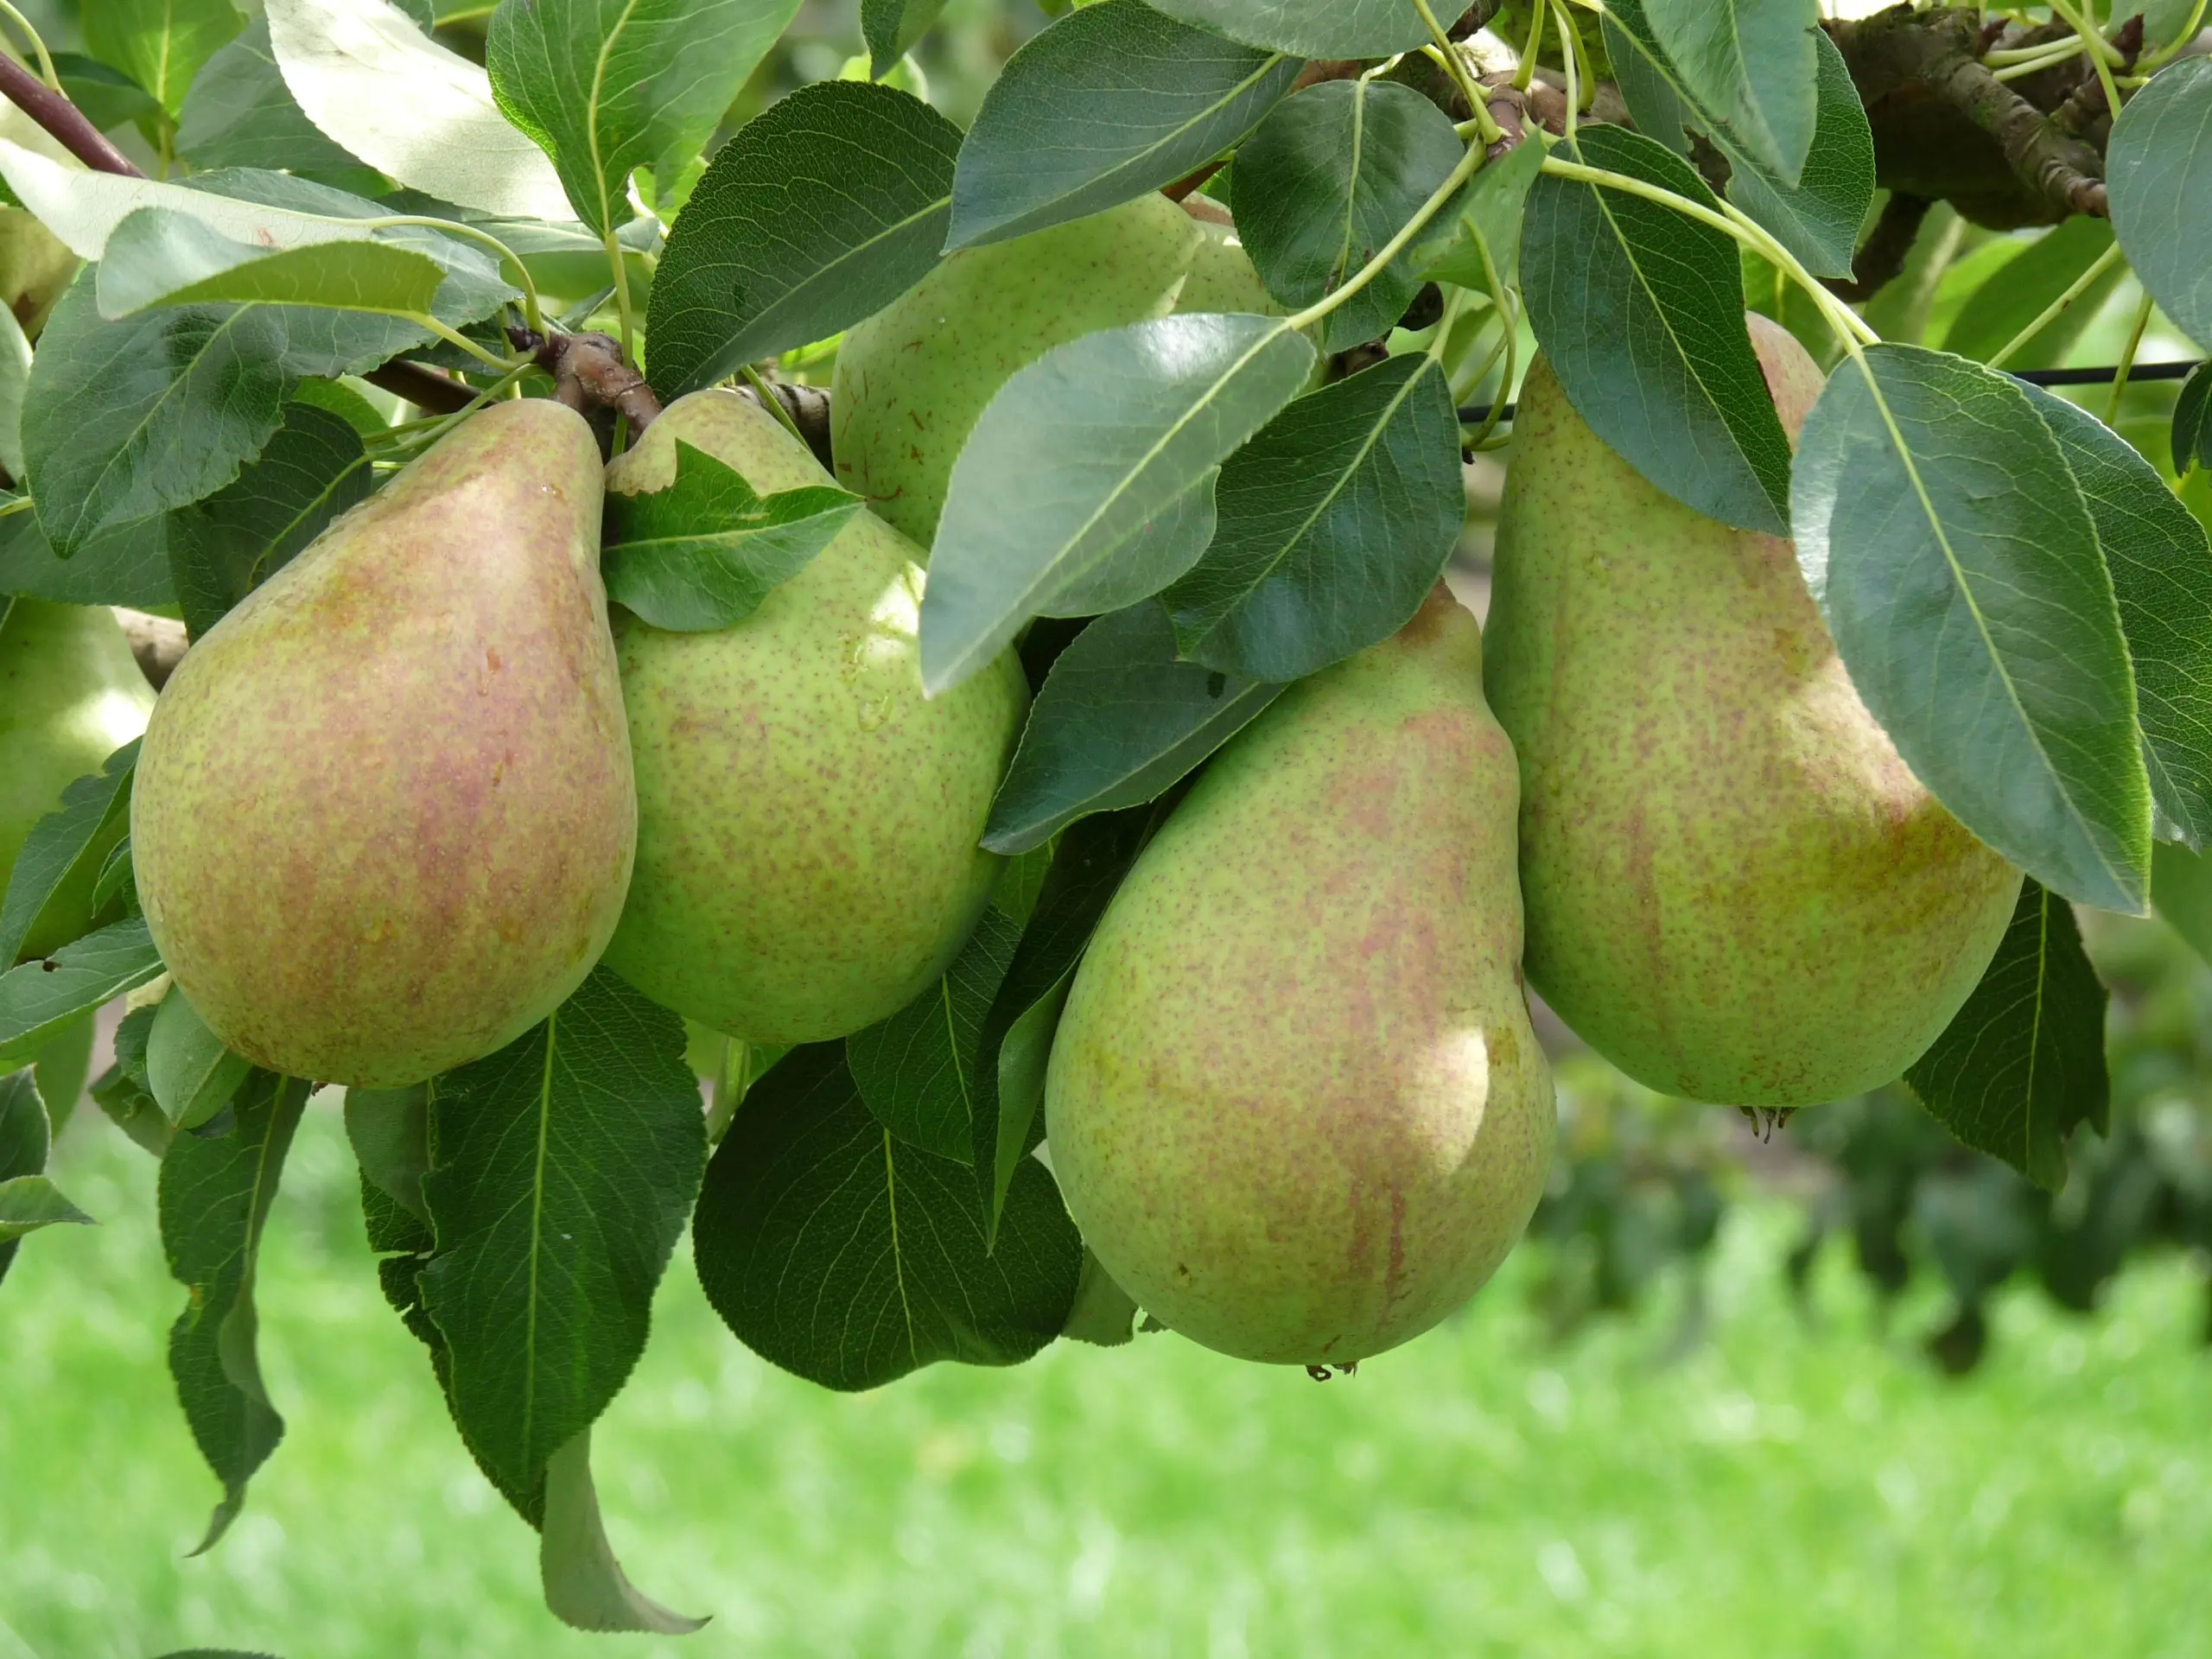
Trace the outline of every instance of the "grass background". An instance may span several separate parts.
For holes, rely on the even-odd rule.
[[[1223,1360],[1169,1335],[1109,1351],[1063,1344],[1013,1372],[939,1366],[868,1396],[834,1396],[772,1370],[727,1336],[678,1251],[641,1367],[597,1433],[595,1462],[613,1542],[647,1592],[715,1622],[693,1638],[582,1637],[539,1606],[532,1534],[492,1493],[458,1446],[419,1350],[376,1293],[338,1116],[320,1102],[302,1130],[261,1264],[264,1366],[290,1429],[229,1537],[205,1559],[183,1560],[216,1496],[169,1392],[162,1342],[183,1294],[165,1274],[152,1220],[153,1163],[94,1116],[75,1123],[59,1152],[58,1179],[104,1226],[53,1230],[28,1242],[0,1296],[0,1659],[137,1659],[203,1643],[313,1659],[523,1656],[1450,1654],[2195,1656],[2211,1650],[2212,1362],[2199,1346],[2202,1282],[2178,1261],[2133,1268],[2094,1320],[2070,1320],[2026,1294],[2000,1300],[1992,1358],[1963,1385],[1936,1376],[1914,1344],[1929,1307],[1908,1300],[1887,1329],[1836,1248],[1815,1271],[1809,1322],[1789,1305],[1776,1265],[1797,1223],[1782,1204],[1738,1207],[1713,1268],[1709,1338],[1676,1359],[1673,1297],[1554,1348],[1525,1304],[1522,1257],[1465,1314],[1415,1344],[1331,1383]]]

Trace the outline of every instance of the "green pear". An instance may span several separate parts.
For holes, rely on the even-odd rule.
[[[158,701],[141,753],[131,807],[135,876],[156,945],[192,1006],[230,1048],[273,1071],[369,1088],[406,1085],[499,1049],[550,1014],[588,974],[614,928],[630,874],[637,813],[617,669],[597,561],[603,472],[585,420],[556,402],[500,401],[472,416],[249,595],[187,652]]]
[[[1846,1097],[1895,1079],[1935,1040],[1977,983],[2012,914],[2021,876],[1955,821],[1911,773],[1858,696],[1805,586],[1789,541],[1719,524],[1665,495],[1593,435],[1540,359],[1522,388],[1499,529],[1488,636],[1488,693],[1522,760],[1521,844],[1530,982],[1576,1032],[1613,1064],[1650,1087],[1696,1100],[1787,1108]],[[1821,390],[1821,372],[1789,334],[1757,315],[1749,322],[1770,392],[1792,441]]]
[[[893,304],[851,330],[839,349],[831,396],[832,443],[839,483],[866,498],[878,516],[926,550],[934,536],[954,462],[987,404],[1008,378],[1049,349],[1091,333],[1185,311],[1274,309],[1231,232],[1154,193],[1090,216],[1009,240],[952,254]]]
[[[1071,1213],[1107,1272],[1167,1326],[1224,1353],[1263,1362],[1347,1364],[1420,1335],[1479,1289],[1519,1236],[1545,1184],[1554,1133],[1554,1090],[1521,990],[1521,908],[1515,877],[1516,764],[1509,741],[1483,701],[1479,629],[1441,587],[1395,637],[1292,687],[1223,751],[1143,852],[1109,905],[1077,974],[1052,1051],[1046,1092],[1050,1158]]]
[[[0,600],[0,894],[3,894],[25,840],[38,819],[60,809],[65,787],[79,777],[99,772],[108,755],[143,732],[155,700],[118,624],[106,608],[64,605],[22,597]],[[43,956],[75,936],[91,918],[91,892],[105,856],[124,833],[118,822],[93,849],[22,945],[23,957]]]
[[[751,616],[719,632],[667,632],[618,611],[615,629],[640,798],[636,876],[607,962],[647,995],[711,1029],[771,1047],[836,1038],[889,1016],[938,977],[958,950],[986,903],[1001,861],[976,845],[1027,707],[1027,683],[1013,652],[945,697],[925,700],[918,670],[919,550],[863,510],[799,573],[772,591]],[[648,493],[672,482],[678,439],[734,467],[762,495],[831,482],[805,447],[751,400],[712,389],[678,399],[607,472],[610,491]]]

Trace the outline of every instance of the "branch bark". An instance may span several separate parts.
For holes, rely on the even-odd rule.
[[[27,67],[0,52],[0,92],[92,170],[137,177],[143,175],[67,97],[49,87]]]

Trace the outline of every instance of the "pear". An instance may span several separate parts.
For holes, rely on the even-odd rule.
[[[1893,1080],[1925,1051],[1971,993],[2012,916],[2020,874],[1961,826],[1914,777],[1857,696],[1784,540],[1717,524],[1665,495],[1597,438],[1539,359],[1522,388],[1499,529],[1488,636],[1488,693],[1522,760],[1521,846],[1529,981],[1576,1032],[1615,1065],[1656,1090],[1712,1103],[1784,1108],[1846,1097]],[[1821,371],[1786,331],[1756,315],[1748,320],[1771,395],[1792,441],[1821,388]]]
[[[1142,853],[1109,906],[1078,970],[1050,1056],[1046,1095],[1049,1154],[1071,1214],[1107,1272],[1168,1327],[1221,1352],[1261,1362],[1348,1364],[1420,1335],[1484,1283],[1520,1235],[1544,1187],[1554,1134],[1554,1090],[1521,990],[1521,907],[1515,880],[1516,764],[1509,741],[1483,702],[1479,629],[1440,586],[1399,634],[1291,688],[1222,752]]]
[[[0,597],[0,894],[3,894],[25,840],[38,819],[60,809],[65,787],[77,778],[99,772],[111,753],[143,734],[155,700],[119,625],[108,609]],[[22,945],[24,957],[43,956],[78,934],[91,917],[91,892],[106,853],[124,834],[119,822],[94,847]]]
[[[193,1007],[231,1049],[273,1071],[369,1088],[404,1086],[493,1051],[544,1018],[583,980],[613,930],[630,874],[637,815],[617,670],[597,560],[603,475],[594,439],[582,416],[550,400],[499,402],[471,416],[248,596],[188,652],[158,701],[141,752],[131,809],[136,879],[156,945]]]
[[[1001,861],[976,845],[1027,707],[1027,683],[1012,651],[949,696],[925,701],[918,671],[919,550],[863,510],[802,571],[772,591],[752,615],[719,632],[667,632],[618,610],[615,632],[640,796],[636,876],[607,962],[648,995],[711,1029],[770,1047],[837,1038],[893,1014],[943,973],[981,914]],[[762,495],[831,482],[807,448],[752,401],[711,389],[679,398],[607,472],[610,491],[648,493],[672,482],[678,439],[734,468]]]
[[[1205,223],[1156,192],[1086,218],[949,256],[899,299],[849,332],[838,353],[831,397],[832,443],[839,483],[866,498],[879,517],[926,549],[933,539],[954,461],[987,404],[1009,378],[1052,347],[1089,334],[1184,311],[1273,309],[1255,271],[1212,203]]]

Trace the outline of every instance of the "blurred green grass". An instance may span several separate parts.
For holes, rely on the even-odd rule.
[[[1913,1345],[1929,1305],[1909,1298],[1888,1332],[1840,1253],[1815,1271],[1810,1324],[1790,1307],[1775,1264],[1797,1223],[1778,1202],[1738,1208],[1713,1264],[1711,1339],[1670,1363],[1675,1298],[1551,1348],[1526,1304],[1524,1259],[1445,1329],[1333,1382],[1236,1364],[1164,1335],[1114,1352],[1063,1344],[1011,1373],[940,1366],[870,1396],[833,1396],[772,1370],[727,1337],[678,1252],[642,1366],[595,1436],[601,1494],[617,1550],[646,1591],[715,1622],[691,1639],[586,1638],[556,1624],[537,1603],[533,1536],[489,1491],[456,1442],[418,1348],[380,1302],[359,1231],[353,1166],[334,1111],[319,1105],[302,1131],[261,1265],[264,1365],[291,1428],[230,1536],[206,1559],[183,1560],[215,1496],[168,1391],[162,1342],[183,1293],[165,1276],[151,1216],[152,1163],[97,1119],[73,1126],[56,1171],[67,1192],[106,1224],[33,1238],[0,1293],[0,1657],[140,1659],[181,1647],[221,1644],[302,1659],[586,1655],[1104,1655],[1451,1654],[2187,1656],[2212,1650],[2202,1567],[2212,1545],[2212,1362],[2196,1344],[2202,1287],[2177,1261],[2133,1269],[2094,1320],[2072,1321],[2024,1294],[2000,1300],[1992,1359],[1964,1385],[1937,1376]]]

